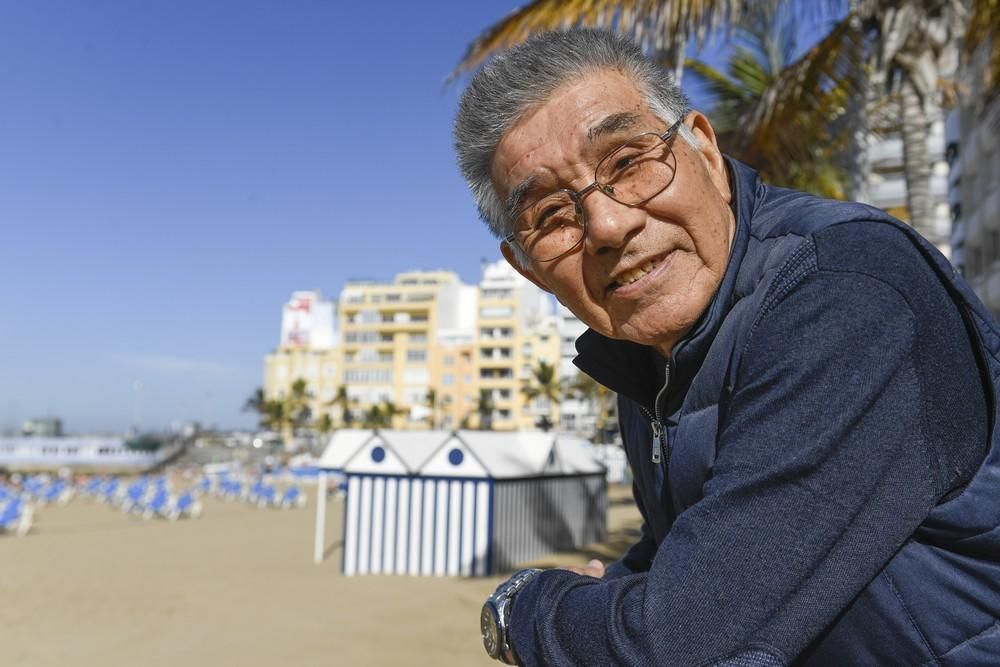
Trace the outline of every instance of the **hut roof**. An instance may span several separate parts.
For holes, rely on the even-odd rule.
[[[320,467],[348,472],[376,474],[401,474],[454,477],[518,478],[547,475],[596,474],[604,471],[590,443],[582,439],[560,434],[539,432],[443,431],[343,430],[334,435],[320,460]]]

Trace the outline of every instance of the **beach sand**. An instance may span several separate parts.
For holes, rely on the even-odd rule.
[[[327,558],[320,566],[312,563],[315,493],[309,488],[307,508],[295,510],[262,509],[206,497],[203,516],[196,520],[142,520],[81,496],[66,505],[38,509],[33,530],[27,537],[0,536],[0,665],[84,665],[216,666],[241,665],[489,665],[479,638],[478,616],[483,600],[504,577],[477,579],[389,576],[344,577],[340,574],[342,501],[330,499],[327,509]],[[627,489],[613,486],[610,494],[609,541],[574,553],[554,555],[532,565],[583,564],[592,557],[613,560],[638,538],[639,517]]]

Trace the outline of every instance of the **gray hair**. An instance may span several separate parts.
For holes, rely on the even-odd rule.
[[[598,70],[614,70],[628,76],[643,95],[650,110],[669,125],[689,112],[689,103],[667,70],[656,65],[629,39],[606,31],[575,28],[565,31],[542,33],[499,54],[475,75],[462,97],[456,118],[454,133],[459,166],[476,200],[480,215],[497,238],[503,239],[513,231],[513,218],[494,189],[490,171],[496,149],[503,136],[528,112],[545,102],[556,89],[581,74]],[[681,124],[679,133],[691,146],[697,146],[697,141],[686,125]],[[517,245],[512,247],[519,262],[526,267],[528,259]]]

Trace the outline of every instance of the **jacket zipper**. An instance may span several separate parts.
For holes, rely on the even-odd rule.
[[[664,374],[664,383],[654,399],[654,407],[655,415],[650,413],[644,406],[639,406],[642,411],[650,420],[653,434],[652,453],[652,463],[658,465],[662,463],[666,471],[669,465],[669,447],[660,409],[661,398],[665,395],[669,385],[671,369],[670,359],[667,359]]]

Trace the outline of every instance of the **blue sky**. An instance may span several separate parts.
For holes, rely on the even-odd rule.
[[[32,416],[62,416],[68,431],[123,430],[138,418],[147,430],[190,419],[221,427],[251,426],[254,418],[239,411],[243,401],[261,382],[263,356],[277,344],[281,306],[292,290],[317,288],[333,298],[349,278],[388,279],[402,270],[449,268],[471,283],[478,279],[481,258],[497,258],[496,244],[481,224],[454,164],[449,132],[462,86],[442,84],[473,37],[517,6],[513,0],[439,3],[349,3],[304,1],[159,2],[41,0],[0,5],[0,432]]]

